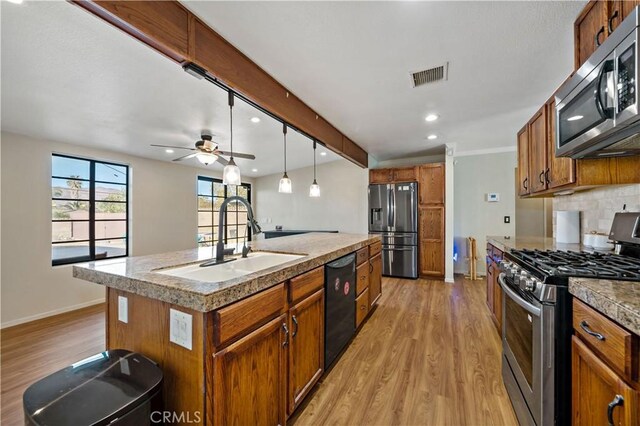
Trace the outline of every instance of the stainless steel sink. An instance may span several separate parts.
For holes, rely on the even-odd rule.
[[[232,261],[220,264],[204,267],[200,267],[200,263],[196,264],[154,271],[161,274],[168,275],[200,281],[211,282],[220,282],[228,280],[264,270],[270,268],[304,257],[303,255],[297,255],[268,252],[251,252],[246,259],[240,257]]]

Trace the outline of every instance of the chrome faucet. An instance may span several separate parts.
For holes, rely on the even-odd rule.
[[[251,226],[252,231],[255,235],[261,233],[261,228],[255,219],[250,203],[245,198],[238,196],[232,196],[225,199],[220,208],[219,212],[218,241],[216,245],[216,263],[221,263],[224,259],[224,249],[223,234],[226,222],[227,204],[234,202],[239,202],[245,205],[247,209],[248,222],[248,226]],[[245,249],[243,249],[243,255],[246,257]]]

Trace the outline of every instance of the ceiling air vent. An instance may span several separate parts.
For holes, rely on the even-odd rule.
[[[411,81],[413,88],[418,87],[430,83],[447,80],[448,76],[448,62],[443,64],[443,65],[424,70],[411,73]]]

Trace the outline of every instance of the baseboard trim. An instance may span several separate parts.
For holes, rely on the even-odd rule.
[[[453,277],[447,277],[443,280],[447,283],[455,283],[455,281]]]
[[[0,329],[2,329],[26,323],[45,318],[76,310],[87,307],[103,303],[107,300],[104,297],[99,299],[95,299],[90,301],[62,308],[53,310],[38,314],[25,317],[10,321],[3,322],[0,326]]]

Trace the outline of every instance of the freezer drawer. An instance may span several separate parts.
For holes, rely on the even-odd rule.
[[[382,244],[385,246],[418,246],[418,237],[417,233],[397,233],[399,232],[391,233],[382,233],[370,232],[373,234],[380,235],[382,239]]]
[[[418,246],[383,245],[382,250],[382,274],[386,276],[409,278],[418,278]]]

